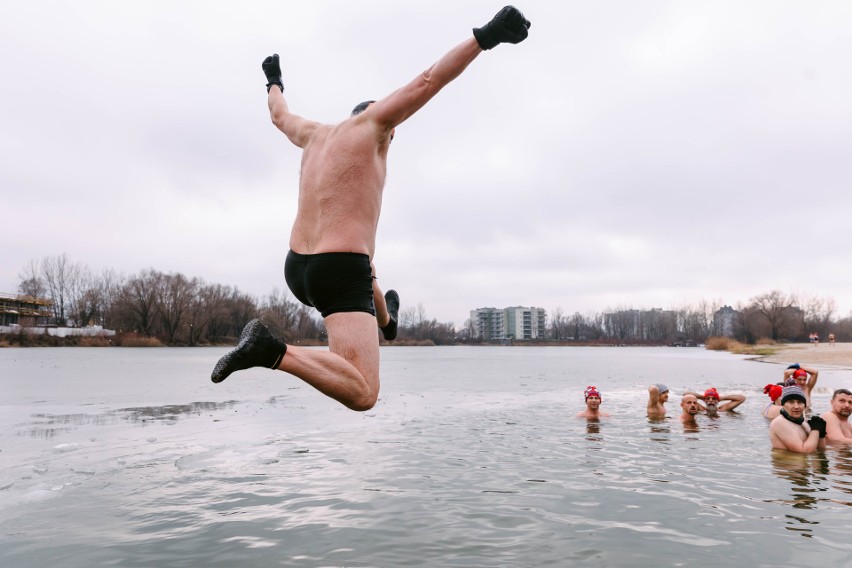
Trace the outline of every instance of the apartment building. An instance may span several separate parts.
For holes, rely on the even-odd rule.
[[[506,308],[482,308],[470,311],[471,330],[474,338],[490,341],[509,340],[529,340],[546,338],[546,312],[543,308],[515,306]]]

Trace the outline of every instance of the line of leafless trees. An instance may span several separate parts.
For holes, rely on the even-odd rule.
[[[550,314],[549,330],[552,338],[559,340],[613,341],[621,343],[668,343],[699,344],[713,336],[729,336],[746,343],[755,343],[761,340],[784,341],[806,341],[811,332],[816,332],[824,340],[833,332],[839,342],[852,340],[852,317],[835,318],[836,306],[833,299],[814,297],[803,297],[775,290],[756,296],[734,307],[705,301],[669,310],[658,309],[640,310],[629,308],[619,308],[585,316],[579,313],[567,317],[559,307]]]
[[[108,269],[96,274],[84,264],[71,262],[66,254],[44,258],[39,262],[31,261],[20,274],[18,293],[52,300],[55,324],[76,326],[97,325],[123,333],[134,333],[145,337],[156,338],[169,345],[194,345],[231,341],[251,318],[262,317],[274,333],[289,340],[321,340],[325,329],[312,311],[276,288],[260,300],[233,287],[219,284],[209,284],[198,278],[189,278],[179,273],[169,274],[149,268],[131,276],[124,276]]]
[[[289,341],[323,341],[325,331],[321,320],[313,310],[290,298],[289,293],[275,288],[266,297],[259,299],[230,286],[207,283],[200,279],[148,269],[127,277],[108,269],[96,273],[83,264],[72,262],[63,254],[31,262],[20,272],[18,293],[53,300],[54,322],[60,325],[98,325],[124,333],[133,333],[157,339],[169,345],[195,345],[233,341],[250,318],[261,317],[277,335]],[[833,332],[838,341],[852,341],[852,316],[836,318],[836,306],[832,299],[799,296],[775,290],[757,296],[735,307],[704,301],[669,310],[659,309],[643,310],[623,307],[585,315],[576,312],[568,317],[559,307],[549,313],[546,339],[564,342],[618,343],[701,344],[710,336],[727,335],[751,344],[765,338],[777,341],[805,341],[812,331],[824,339]],[[428,318],[422,304],[401,310],[399,339],[405,342],[443,345],[472,341],[470,321],[460,328]]]

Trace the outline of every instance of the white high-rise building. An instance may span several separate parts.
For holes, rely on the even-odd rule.
[[[546,312],[543,308],[517,306],[502,309],[494,308],[482,308],[470,311],[470,318],[473,337],[489,341],[504,340],[523,340],[544,339],[546,335]]]

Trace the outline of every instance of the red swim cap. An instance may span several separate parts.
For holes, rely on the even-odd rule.
[[[808,373],[805,371],[801,369],[796,369],[798,370],[795,370],[792,376],[795,378],[802,377],[802,376],[807,377]]]
[[[764,393],[768,395],[773,403],[782,393],[783,389],[780,385],[774,384],[767,384],[764,389]]]
[[[715,388],[711,388],[707,390],[706,390],[703,396],[705,400],[709,397],[714,398],[718,401],[720,397],[718,393]]]
[[[591,396],[597,397],[597,398],[601,399],[601,395],[600,394],[594,386],[589,386],[584,392],[585,399],[587,399]]]

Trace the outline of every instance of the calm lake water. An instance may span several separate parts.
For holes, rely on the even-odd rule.
[[[208,381],[213,364],[227,349],[30,348],[0,350],[0,567],[136,567],[265,566],[372,567],[707,566],[848,565],[852,556],[852,451],[834,448],[806,457],[770,450],[762,385],[780,380],[784,367],[701,349],[654,348],[392,347],[382,349],[383,391],[378,405],[366,414],[352,413],[286,374],[257,369],[237,374],[219,386]],[[680,392],[710,387],[744,393],[748,398],[736,413],[713,420],[702,416],[695,432],[678,422]],[[649,422],[645,416],[646,386],[653,382],[665,382],[673,392],[667,421]],[[822,369],[813,408],[827,411],[831,388],[852,386],[852,371]],[[573,416],[583,408],[582,390],[596,384],[611,417],[594,424]]]

